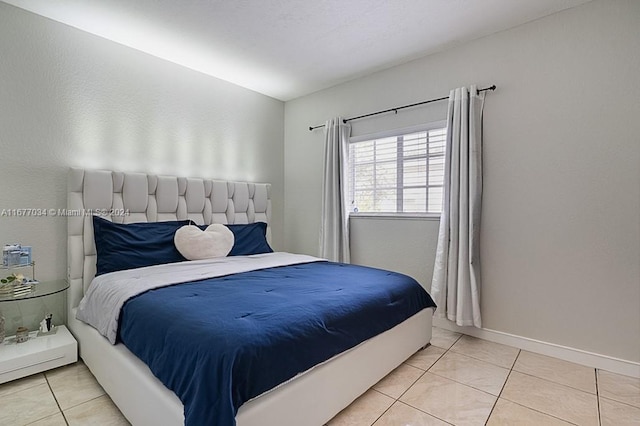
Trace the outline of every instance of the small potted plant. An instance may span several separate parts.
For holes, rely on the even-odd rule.
[[[22,284],[26,281],[24,275],[19,273],[14,273],[0,280],[0,283],[5,284],[15,284],[17,285]]]

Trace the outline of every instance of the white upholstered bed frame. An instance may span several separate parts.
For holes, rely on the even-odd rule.
[[[96,255],[91,218],[91,212],[112,213],[111,220],[123,223],[190,219],[199,224],[269,222],[271,214],[270,185],[183,178],[106,171],[71,169],[68,176],[68,207],[71,213],[68,219],[68,277],[70,284],[68,299],[68,326],[78,341],[80,356],[120,410],[133,425],[180,425],[184,423],[183,405],[174,393],[166,388],[151,372],[146,365],[121,344],[112,345],[93,328],[75,318],[77,305],[95,274]],[[395,327],[320,365],[284,384],[244,404],[240,409],[236,418],[238,426],[318,426],[325,423],[383,377],[431,340],[432,311],[429,307]]]

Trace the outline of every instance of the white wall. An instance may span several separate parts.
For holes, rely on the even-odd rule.
[[[430,289],[433,265],[435,260],[435,244],[438,236],[439,222],[437,218],[428,219],[408,218],[400,220],[386,217],[376,218],[370,217],[366,218],[350,218],[350,235],[351,263],[366,265],[401,272],[415,278],[428,290]]]
[[[69,167],[103,168],[125,171],[141,171],[161,174],[268,182],[273,183],[273,241],[276,248],[283,245],[283,207],[284,203],[283,140],[284,103],[276,100],[114,43],[0,2],[0,150],[1,160],[0,209],[21,208],[66,208],[66,175]],[[66,274],[66,219],[48,217],[28,218],[0,217],[0,243],[20,242],[34,246],[37,277],[41,279],[65,278]]]
[[[499,89],[486,97],[484,127],[484,199],[482,229],[482,316],[486,328],[636,362],[640,361],[640,132],[640,2],[632,0],[599,0],[397,67],[285,103],[285,245],[288,250],[317,254],[322,164],[322,130],[310,132],[306,129],[336,115],[351,116],[446,95],[451,88],[475,83],[482,87],[495,83]],[[387,267],[412,274],[429,286],[437,233],[437,222],[373,220],[359,219],[353,224],[353,258],[355,262]],[[446,102],[354,122],[352,134],[359,135],[446,118]]]

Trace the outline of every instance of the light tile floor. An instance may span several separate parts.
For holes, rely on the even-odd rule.
[[[434,327],[431,346],[417,353],[330,421],[327,426],[386,426],[451,425],[595,425],[610,426],[640,425],[640,380],[584,366],[440,329]]]
[[[328,426],[359,426],[504,425],[596,425],[609,426],[640,425],[640,380],[559,360],[440,329],[434,327],[431,346],[415,354],[329,422]],[[82,361],[78,363],[0,385],[0,425],[14,426],[23,425],[62,426],[67,425],[129,425]]]

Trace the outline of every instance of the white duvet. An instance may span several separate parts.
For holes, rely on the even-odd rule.
[[[239,273],[274,267],[314,262],[324,260],[315,257],[281,252],[245,256],[236,256],[166,264],[107,273],[94,278],[86,292],[78,307],[76,317],[80,320],[93,326],[114,345],[116,341],[120,311],[125,302],[135,296],[149,290],[174,284],[224,276]]]

